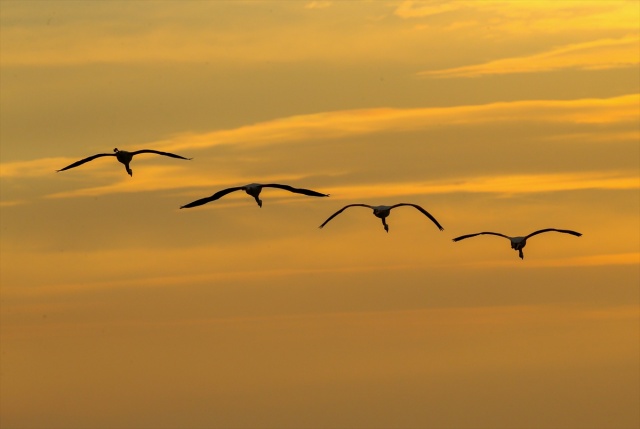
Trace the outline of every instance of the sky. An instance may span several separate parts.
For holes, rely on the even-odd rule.
[[[640,419],[640,5],[636,0],[576,1],[29,1],[1,0],[0,5],[0,422],[1,428],[430,428],[439,429],[638,428]],[[265,187],[262,209],[242,191],[203,206],[180,210],[180,206],[225,188],[254,183],[281,183],[331,194],[322,199]],[[140,153],[131,162],[132,178],[112,156],[62,172],[55,172],[73,161],[115,149],[172,151],[191,161]],[[395,208],[388,219],[389,233],[367,207],[350,208],[319,229],[331,214],[351,203],[378,204],[415,203],[425,208],[444,226],[444,232],[411,206]],[[454,243],[455,236],[488,230],[518,237],[543,228],[572,229],[582,237],[550,232],[530,238],[521,261],[504,238],[486,235]]]

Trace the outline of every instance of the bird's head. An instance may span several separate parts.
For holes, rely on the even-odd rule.
[[[113,150],[116,154],[117,152],[118,154],[119,150],[118,148],[114,148]]]

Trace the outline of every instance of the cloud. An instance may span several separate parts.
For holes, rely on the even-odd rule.
[[[371,199],[428,194],[472,193],[519,194],[583,190],[590,189],[614,189],[621,190],[640,189],[640,183],[636,172],[612,172],[602,171],[585,173],[508,175],[501,175],[450,178],[444,181],[373,183],[362,185],[334,186],[329,190],[333,200],[345,201]],[[173,167],[147,167],[143,178],[134,182],[124,179],[109,185],[83,188],[51,194],[49,198],[69,198],[95,196],[119,193],[129,193],[171,189],[202,188],[212,191],[219,187],[227,187],[230,183],[243,184],[247,180],[242,177],[214,177],[208,172],[189,171],[185,168]],[[304,179],[303,175],[279,174],[281,175],[264,177],[264,182],[275,181],[286,181],[297,182]]]
[[[440,77],[473,77],[485,75],[544,72],[567,69],[607,69],[637,66],[640,62],[638,51],[640,47],[640,38],[635,35],[630,35],[617,39],[602,39],[583,43],[567,45],[537,54],[497,60],[485,63],[446,69],[420,72],[418,75]]]
[[[29,177],[40,177],[50,175],[66,165],[74,161],[69,158],[59,157],[55,157],[53,158],[44,158],[33,160],[9,162],[0,163],[0,178],[20,177],[24,178]]]
[[[329,140],[387,133],[409,132],[451,127],[462,127],[492,123],[573,124],[631,124],[633,131],[619,128],[613,131],[619,138],[638,138],[637,119],[640,114],[640,94],[634,94],[604,99],[554,100],[534,100],[451,107],[355,109],[285,117],[224,130],[174,136],[150,144],[153,148],[187,153],[196,160],[175,165],[147,160],[133,180],[124,174],[122,166],[116,162],[95,162],[82,168],[82,175],[103,178],[107,175],[114,183],[108,185],[56,193],[55,197],[72,197],[123,192],[133,192],[190,187],[210,187],[218,184],[241,183],[247,180],[236,172],[217,171],[214,177],[198,163],[198,151],[226,145],[247,153],[260,146],[273,146],[289,143],[304,144],[323,143]],[[629,178],[611,177],[594,177],[587,173],[582,177],[551,177],[551,183],[530,176],[474,180],[472,184],[454,186],[447,184],[418,184],[419,192],[458,192],[464,188],[474,192],[478,189],[493,189],[497,192],[518,192],[513,184],[522,183],[522,188],[553,190],[556,178],[574,190],[602,180],[610,186],[629,188]],[[53,173],[57,169],[78,159],[80,155],[71,158],[60,157],[0,163],[0,175],[1,179],[51,177],[55,174],[75,174],[80,172]],[[276,178],[273,173],[265,175],[274,179],[301,179],[304,175],[284,171]],[[325,169],[319,173],[333,175],[342,173]],[[602,142],[602,132],[592,137]],[[405,183],[401,185],[412,188],[417,186]],[[590,135],[584,134],[585,141],[589,141]]]
[[[407,37],[393,26],[370,26],[366,16],[388,14],[392,7],[383,2],[370,2],[363,8],[356,2],[342,2],[312,1],[305,4],[297,2],[253,2],[249,7],[241,2],[191,2],[184,4],[167,2],[131,3],[124,9],[110,2],[91,2],[68,9],[47,24],[49,18],[59,12],[55,2],[37,5],[28,3],[3,5],[1,46],[3,54],[1,59],[3,66],[102,64],[138,64],[151,62],[170,63],[192,63],[217,62],[221,68],[231,64],[263,64],[267,62],[306,60],[319,60],[341,63],[385,56],[398,57],[398,47]],[[309,13],[329,9],[331,13]]]
[[[331,274],[358,274],[384,272],[399,272],[424,268],[424,260],[409,260],[396,264],[346,263],[324,267],[312,266],[274,268],[263,266],[209,270],[202,270],[211,259],[223,259],[225,253],[238,251],[235,249],[221,249],[215,246],[193,247],[180,249],[183,272],[176,272],[171,268],[161,275],[151,274],[144,276],[125,275],[107,279],[102,278],[99,273],[90,280],[60,283],[48,277],[28,287],[20,285],[7,288],[4,292],[7,296],[36,296],[75,293],[87,293],[96,289],[137,288],[155,288],[171,286],[185,287],[196,284],[218,284],[247,280],[263,282],[269,280],[277,282],[286,277],[322,275]],[[606,253],[576,256],[530,259],[526,261],[527,267],[604,266],[637,265],[640,261],[640,252],[627,252],[625,253]],[[118,264],[118,261],[140,261],[140,249],[119,249],[112,251],[100,250],[82,257],[91,261],[103,261],[87,264],[91,266],[106,266]],[[512,267],[521,261],[509,253],[499,259],[475,261],[471,260],[448,262],[455,267],[472,267],[484,269],[491,267]],[[151,264],[155,261],[166,267],[175,267],[176,254],[173,249],[144,249],[146,264]],[[38,255],[37,258],[48,258],[39,265],[53,268],[62,258],[56,255]],[[252,249],[253,254],[261,254],[261,258],[267,259],[269,251]],[[132,262],[122,269],[128,271],[135,269],[136,262]],[[106,260],[110,263],[102,265]]]
[[[144,166],[144,172],[137,176],[135,181],[123,173],[122,178],[114,179],[114,183],[108,185],[82,188],[55,193],[48,196],[50,198],[69,198],[105,195],[119,193],[130,193],[155,191],[160,189],[165,190],[191,188],[205,188],[213,191],[215,187],[241,184],[245,184],[246,178],[225,174],[212,175],[210,171],[200,171],[183,166]],[[265,183],[278,180],[295,181],[302,179],[301,175],[282,174],[275,176],[262,176]]]
[[[431,16],[450,11],[457,10],[465,6],[463,2],[448,2],[444,1],[434,2],[426,2],[404,1],[394,10],[394,15],[404,19],[417,18],[422,18]]]
[[[543,267],[568,267],[605,266],[638,265],[640,262],[640,253],[636,252],[621,253],[597,254],[578,256],[561,257],[555,256],[551,258],[533,259],[529,258],[526,263],[528,268]],[[499,258],[501,259],[461,262],[457,260],[456,264],[461,264],[467,267],[486,268],[493,267],[513,267],[513,261],[508,258]]]
[[[631,141],[640,141],[640,130],[635,130],[633,131],[624,131],[616,132],[614,131],[603,134],[597,134],[586,132],[574,133],[570,133],[559,135],[554,135],[543,138],[548,141],[555,141],[565,143],[572,141],[576,143],[592,142],[607,143]]]
[[[348,199],[368,197],[375,198],[393,197],[426,194],[443,194],[467,192],[474,193],[520,194],[527,193],[570,191],[592,189],[640,189],[640,182],[636,172],[621,173],[613,172],[594,172],[590,173],[533,174],[523,175],[498,175],[479,177],[469,177],[451,178],[444,181],[416,182],[386,183],[357,186],[345,186],[332,189],[332,199]]]
[[[3,207],[9,207],[16,206],[27,203],[27,201],[25,200],[7,200],[5,201],[0,201],[0,208]]]
[[[466,0],[450,1],[444,0],[414,1],[408,0],[400,3],[394,10],[394,15],[402,19],[431,23],[435,25],[442,25],[454,31],[461,23],[472,23],[475,28],[490,28],[493,35],[505,35],[560,34],[568,30],[584,30],[591,31],[599,29],[631,31],[637,31],[637,2],[633,0],[624,1],[592,0],[587,2],[552,0],[521,0],[515,1],[493,0]],[[453,12],[444,17],[438,16],[445,12]]]
[[[591,123],[596,124],[635,122],[640,112],[640,93],[604,99],[554,100],[533,100],[448,107],[406,108],[377,108],[336,111],[286,117],[227,130],[221,130],[208,133],[177,136],[157,143],[163,148],[169,150],[202,149],[216,146],[233,144],[254,145],[276,144],[295,141],[314,141],[364,135],[385,132],[422,130],[450,126],[507,122]]]
[[[416,2],[354,2],[331,2],[316,0],[308,2],[260,2],[248,8],[241,2],[190,2],[184,5],[171,2],[132,3],[123,9],[109,2],[91,2],[61,12],[58,2],[7,2],[3,5],[1,49],[3,66],[16,66],[101,64],[136,65],[151,63],[188,63],[193,64],[214,63],[221,67],[255,64],[319,61],[325,64],[379,64],[390,62],[414,66],[416,59],[428,51],[437,65],[459,57],[460,50],[471,46],[486,56],[491,44],[473,45],[486,37],[491,43],[499,39],[504,46],[537,45],[544,46],[551,37],[574,29],[599,30],[600,37],[616,37],[625,32],[637,32],[637,10],[635,2],[458,1]],[[449,49],[442,49],[444,39]]]
[[[640,264],[640,253],[636,252],[631,252],[629,253],[605,254],[590,255],[560,259],[545,260],[537,262],[533,261],[532,265],[538,266],[598,266],[621,265],[636,265]]]
[[[176,63],[216,63],[222,67],[232,64],[262,64],[266,62],[317,61],[343,65],[347,63],[367,64],[394,61],[412,65],[426,51],[438,62],[457,55],[442,47],[443,40],[456,52],[485,37],[502,39],[506,45],[544,43],[548,39],[539,35],[556,35],[579,29],[617,36],[623,32],[637,32],[637,2],[494,1],[380,2],[331,2],[316,0],[308,2],[253,2],[249,7],[241,2],[132,2],[124,8],[112,2],[79,3],[75,8],[63,8],[60,2],[4,2],[2,16],[1,61],[3,66],[46,65]],[[322,9],[330,13],[309,13]],[[417,32],[410,29],[420,28],[430,30]]]
[[[305,5],[305,8],[310,9],[324,9],[330,7],[332,3],[331,1],[311,1]]]

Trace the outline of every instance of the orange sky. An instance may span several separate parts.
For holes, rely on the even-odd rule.
[[[640,423],[640,53],[640,7],[637,1],[430,1],[92,2],[0,1],[0,281],[0,427],[5,428],[578,428],[636,428]],[[265,188],[262,208],[240,191],[201,207],[180,211],[180,206],[225,188],[255,182],[285,183],[332,194],[320,199]],[[102,158],[63,173],[54,171],[86,156],[114,149],[154,148],[194,158],[190,161],[141,154],[132,160],[133,178],[113,158]],[[335,211],[349,203],[391,204],[413,202],[427,209],[446,229],[442,232],[412,207],[393,209],[388,235],[368,208],[349,208],[320,231],[317,227]],[[549,233],[530,239],[522,261],[503,238],[488,236],[452,243],[453,236],[488,230],[517,236],[548,227],[577,230],[583,237]]]

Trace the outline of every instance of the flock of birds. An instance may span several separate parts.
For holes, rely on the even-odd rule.
[[[294,193],[317,197],[328,197],[329,195],[312,190],[294,187],[282,184],[263,184],[253,183],[243,186],[233,187],[221,190],[208,197],[199,199],[180,207],[182,209],[200,206],[219,199],[230,193],[242,190],[254,198],[259,207],[262,207],[262,201],[259,196],[263,188],[273,188],[282,189]],[[415,208],[427,217],[437,226],[440,231],[444,230],[440,223],[427,211],[419,205],[410,203],[400,203],[389,206],[383,205],[373,206],[368,204],[357,203],[346,205],[326,219],[320,226],[321,229],[334,218],[350,207],[365,207],[373,210],[373,215],[381,220],[385,231],[389,232],[389,228],[386,219],[390,214],[391,210],[397,207],[408,206]],[[100,157],[115,156],[118,161],[124,165],[127,172],[131,177],[133,173],[129,165],[136,154],[150,153],[185,160],[191,159],[176,154],[148,149],[139,150],[131,152],[120,150],[115,148],[113,153],[100,153],[77,161],[57,171],[63,171],[77,167]],[[452,240],[456,242],[481,235],[495,235],[510,240],[511,248],[517,251],[520,258],[524,259],[523,249],[526,245],[528,239],[536,235],[547,232],[556,232],[573,235],[578,237],[583,235],[579,232],[563,229],[548,228],[535,231],[525,236],[512,237],[500,233],[487,231],[459,236]]]

